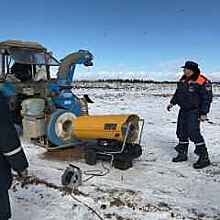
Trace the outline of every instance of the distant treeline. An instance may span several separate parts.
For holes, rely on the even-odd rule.
[[[138,79],[101,79],[97,80],[80,80],[77,82],[94,83],[136,83],[151,84],[151,83],[156,84],[175,84],[178,82],[176,81],[156,81],[152,80]],[[216,84],[220,84],[220,82],[212,82]]]
[[[146,83],[151,84],[149,83],[159,84],[164,83],[164,84],[168,83],[172,83],[174,84],[177,82],[173,81],[156,81],[152,80],[136,79],[100,79],[98,80],[78,80],[77,82],[94,83],[104,83],[102,82],[107,83],[141,83],[148,84]]]

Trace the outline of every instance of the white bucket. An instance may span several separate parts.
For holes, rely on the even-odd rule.
[[[32,117],[37,116],[42,116],[40,115],[44,114],[45,106],[45,100],[40,98],[29,98],[31,99],[27,99],[23,101],[21,105],[22,105],[22,113],[23,115],[34,116]]]
[[[30,117],[27,117],[25,116],[22,121],[23,129],[23,133],[24,139],[29,140],[33,138],[38,138],[44,136],[46,134],[46,130],[45,119],[43,118],[38,119]]]

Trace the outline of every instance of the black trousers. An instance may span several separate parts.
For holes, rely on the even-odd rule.
[[[200,129],[199,112],[195,110],[193,111],[185,111],[181,109],[180,109],[178,117],[177,129],[176,133],[178,138],[179,138],[180,143],[185,143],[189,142],[189,140],[195,143],[196,146],[200,146],[205,145],[205,142],[203,137],[201,134]]]
[[[11,218],[11,212],[10,203],[9,199],[8,190],[6,190],[0,189],[0,220],[9,220],[7,219]]]

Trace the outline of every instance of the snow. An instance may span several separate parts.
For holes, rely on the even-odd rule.
[[[209,117],[213,123],[202,123],[202,130],[206,140],[212,162],[211,166],[202,170],[193,170],[192,165],[197,159],[193,152],[194,147],[191,143],[189,161],[178,164],[171,163],[171,159],[175,154],[174,147],[177,142],[175,135],[176,121],[178,110],[177,106],[172,112],[168,113],[165,108],[176,85],[142,84],[109,84],[88,85],[81,84],[74,91],[77,95],[88,94],[95,103],[90,106],[90,114],[105,114],[136,113],[146,120],[143,134],[142,145],[144,151],[142,157],[134,161],[134,167],[124,172],[113,168],[107,176],[94,178],[84,183],[79,189],[83,193],[74,196],[93,208],[106,220],[152,220],[191,219],[220,219],[220,141],[219,137],[220,133],[220,101],[220,88],[215,86],[215,97]],[[27,185],[22,188],[20,183],[15,181],[14,186],[10,193],[12,202],[13,216],[12,220],[91,220],[99,219],[85,205],[81,204],[68,195],[64,194],[58,190],[50,188],[42,184],[36,185]],[[50,183],[60,186],[60,178],[66,166],[70,163],[79,166],[82,170],[103,169],[100,162],[96,167],[91,167],[85,164],[83,160],[74,161],[70,160],[65,161],[46,159],[43,148],[24,142],[22,142],[30,162],[30,173]]]

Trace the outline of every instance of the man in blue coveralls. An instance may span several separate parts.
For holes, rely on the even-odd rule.
[[[200,131],[200,122],[207,120],[207,115],[209,112],[213,94],[212,93],[212,87],[211,83],[205,76],[201,74],[197,63],[191,61],[187,61],[183,67],[184,74],[183,75],[178,83],[176,91],[170,102],[170,104],[166,107],[169,112],[174,105],[179,105],[180,109],[178,117],[177,130],[177,136],[179,140],[179,144],[175,148],[178,154],[174,159],[173,157],[173,162],[180,162],[185,161],[189,158],[187,156],[188,152],[189,140],[195,143],[195,154],[199,156],[198,161],[192,166],[196,169],[204,168],[210,165],[210,162],[208,153],[204,139]]]

